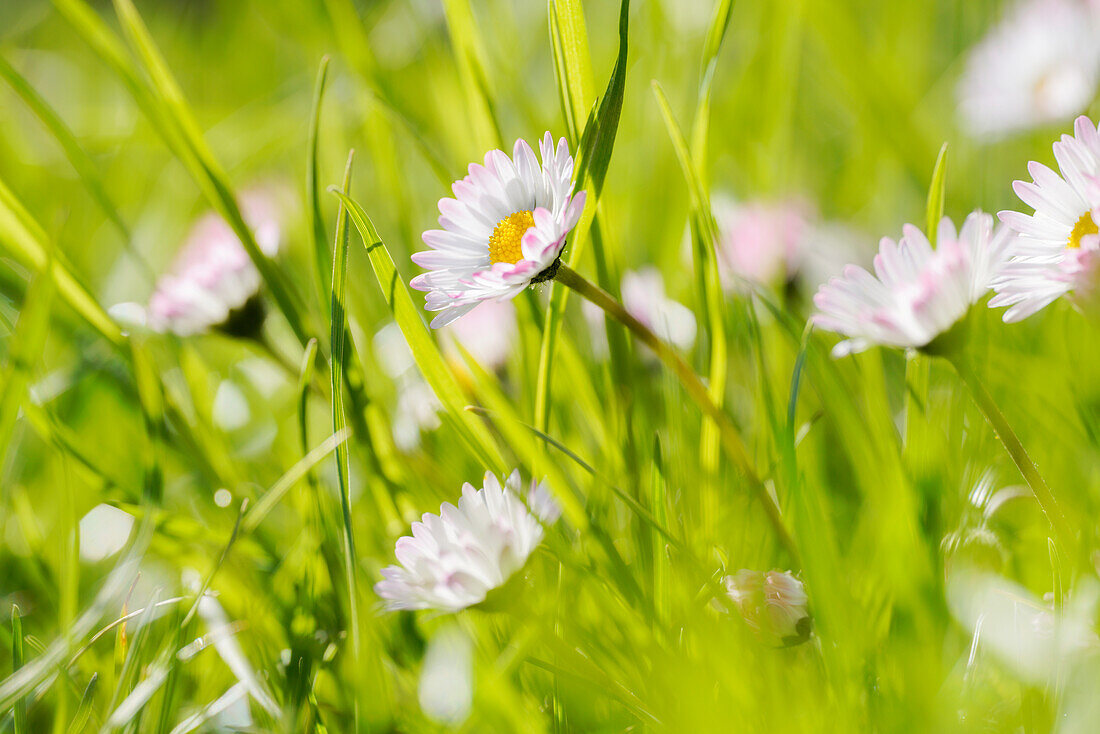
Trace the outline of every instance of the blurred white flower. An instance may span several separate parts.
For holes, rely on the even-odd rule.
[[[481,303],[464,318],[457,320],[441,330],[444,348],[459,358],[456,344],[466,351],[484,368],[492,370],[502,367],[511,352],[517,332],[515,308],[511,302],[489,300]]]
[[[990,282],[1003,266],[1015,235],[1006,226],[994,233],[994,221],[991,215],[976,211],[968,216],[959,233],[947,216],[940,222],[935,250],[921,231],[912,225],[905,225],[900,242],[884,237],[874,261],[875,276],[854,264],[845,268],[843,277],[835,278],[820,288],[814,299],[819,312],[811,318],[817,326],[851,337],[834,347],[833,356],[839,357],[877,345],[905,348],[921,348],[948,330],[988,291]]]
[[[990,302],[991,307],[1009,306],[1003,317],[1006,322],[1019,321],[1035,313],[1063,295],[1072,294],[1079,300],[1096,296],[1097,265],[1100,260],[1100,238],[1097,225],[1100,220],[1100,133],[1087,117],[1082,116],[1076,119],[1074,136],[1066,135],[1052,146],[1062,176],[1040,163],[1032,162],[1027,166],[1034,182],[1014,181],[1014,189],[1022,201],[1035,209],[1033,215],[1008,210],[1000,213],[1001,220],[1020,233],[1013,257],[993,284],[998,293]]]
[[[118,508],[105,504],[99,504],[82,517],[79,523],[79,554],[82,561],[89,562],[97,562],[117,553],[126,545],[132,530],[134,519],[132,515]]]
[[[1020,585],[1000,576],[971,569],[964,569],[949,575],[947,586],[948,605],[955,618],[975,635],[977,647],[991,652],[1022,679],[1036,684],[1045,683],[1058,669],[1067,669],[1082,651],[1096,648],[1098,640],[1091,627],[1091,620],[1095,614],[1099,594],[1095,584],[1087,582],[1080,585],[1058,614],[1049,601],[1041,600]]]
[[[808,607],[808,598],[801,582],[792,573],[773,570],[766,573],[743,568],[733,576],[727,576],[723,579],[728,595],[737,606],[747,624],[754,629],[771,638],[785,643],[802,642],[809,636],[811,623]]]
[[[441,425],[438,414],[442,407],[432,389],[423,379],[417,368],[412,354],[399,327],[393,321],[383,327],[376,333],[373,341],[375,354],[386,374],[393,379],[397,393],[397,401],[391,423],[393,437],[396,446],[403,451],[412,451],[420,445],[421,431],[433,431]]]
[[[623,274],[621,282],[622,303],[627,311],[662,339],[683,350],[690,349],[695,342],[697,326],[693,312],[685,306],[666,297],[662,274],[656,267],[645,267],[637,271],[628,271]],[[603,324],[601,318],[598,331],[603,334]]]
[[[465,483],[457,507],[449,503],[443,504],[439,515],[424,513],[422,522],[412,523],[412,535],[397,540],[395,551],[399,564],[382,569],[383,580],[374,585],[376,593],[386,601],[387,610],[428,609],[455,612],[484,601],[489,592],[501,586],[524,565],[543,537],[543,523],[552,523],[561,512],[544,483],[532,487],[526,498],[527,505],[521,497],[521,478],[517,469],[507,479],[503,487],[494,473],[486,472],[481,490]]]
[[[810,232],[811,208],[802,201],[794,199],[771,202],[760,200],[738,203],[727,197],[716,195],[711,203],[718,230],[718,258],[726,288],[735,289],[739,278],[762,284],[774,284],[790,279],[797,271],[802,261],[806,235]]]
[[[1024,0],[1011,9],[1007,16],[970,53],[957,89],[960,114],[967,130],[975,137],[993,139],[1048,123],[1061,121],[1084,110],[1094,96],[1100,76],[1100,45],[1096,41],[1100,26],[1095,10],[1086,3],[1073,0]]]
[[[432,249],[412,255],[413,262],[430,271],[415,277],[409,284],[414,288],[428,292],[425,303],[427,310],[440,312],[431,322],[432,327],[442,327],[467,313],[483,300],[510,300],[532,283],[551,277],[568,235],[580,219],[585,200],[584,191],[571,196],[574,161],[563,138],[556,147],[548,131],[540,143],[542,162],[541,168],[527,142],[517,139],[512,158],[499,149],[487,152],[483,165],[470,163],[468,175],[451,186],[456,197],[439,200],[441,230],[425,231],[422,241]]]
[[[147,307],[132,303],[117,304],[110,309],[111,315],[125,326],[136,326],[158,332],[188,336],[220,327],[234,333],[246,332],[256,327],[262,319],[262,304],[256,299],[261,283],[261,276],[231,227],[216,213],[208,213],[194,225],[169,272],[159,279]],[[278,253],[281,235],[280,211],[272,195],[266,192],[254,191],[241,196],[240,206],[243,219],[253,230],[258,247],[270,258]]]
[[[426,716],[437,723],[456,726],[464,722],[468,716],[472,707],[474,681],[473,658],[473,642],[456,624],[448,624],[437,631],[430,640],[425,654],[418,687],[418,696],[421,708]]]

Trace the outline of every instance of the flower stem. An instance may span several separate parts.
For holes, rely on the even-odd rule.
[[[1052,528],[1057,541],[1072,554],[1075,545],[1073,532],[1060,506],[1018,437],[975,371],[965,358],[959,355],[947,355],[948,360],[968,388],[974,401],[993,429],[995,434],[1020,471]]]
[[[648,347],[675,373],[690,396],[718,427],[722,443],[730,457],[737,465],[762,505],[780,541],[795,564],[801,564],[796,543],[785,526],[780,509],[754,470],[742,437],[726,413],[721,410],[711,398],[707,389],[695,372],[679,355],[675,350],[659,338],[646,326],[633,316],[607,292],[592,283],[563,263],[555,275],[555,279],[599,307],[629,330]]]

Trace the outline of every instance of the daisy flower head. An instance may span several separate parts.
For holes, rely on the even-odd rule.
[[[461,363],[462,359],[459,346],[483,367],[493,371],[503,366],[511,353],[517,332],[515,305],[507,301],[486,301],[481,303],[464,318],[457,320],[442,330],[444,351],[452,358]]]
[[[213,212],[205,215],[194,224],[168,273],[160,277],[146,307],[133,303],[118,304],[111,309],[112,315],[120,321],[161,333],[172,333],[184,337],[217,329],[236,335],[246,335],[254,332],[263,321],[263,306],[257,297],[263,280],[230,224]],[[279,251],[282,227],[279,206],[270,193],[255,191],[242,196],[240,202],[242,217],[251,229],[262,253],[273,258]]]
[[[436,430],[441,424],[438,414],[442,407],[433,390],[422,377],[404,337],[396,323],[390,322],[377,331],[373,340],[374,352],[383,371],[393,380],[397,395],[396,403],[391,421],[394,443],[400,451],[411,452],[420,446],[422,433]]]
[[[723,580],[728,596],[737,606],[747,624],[755,630],[772,638],[788,643],[802,642],[809,637],[811,622],[808,606],[808,597],[801,581],[791,573],[774,570],[765,573],[748,569],[743,569],[734,575],[726,576]]]
[[[772,284],[790,279],[797,271],[802,260],[806,236],[810,228],[811,209],[806,203],[796,199],[773,201],[756,200],[738,203],[726,197],[716,196],[714,204],[714,214],[719,232],[718,250],[723,279],[727,288],[734,288],[738,278],[762,284]]]
[[[454,197],[439,200],[441,229],[425,231],[422,241],[432,249],[412,255],[413,262],[429,270],[411,280],[411,287],[427,292],[426,309],[440,313],[431,322],[433,328],[444,326],[467,313],[482,301],[512,299],[529,285],[552,278],[568,235],[579,221],[586,199],[584,191],[572,195],[574,162],[564,138],[555,145],[549,131],[540,142],[541,166],[527,142],[517,139],[511,158],[500,149],[487,152],[483,164],[470,163],[468,175],[452,184]]]
[[[926,347],[937,337],[951,329],[988,290],[991,280],[1003,268],[1014,239],[1014,233],[1005,226],[995,232],[993,216],[976,210],[968,216],[959,232],[947,216],[941,221],[937,231],[937,248],[933,248],[925,235],[913,225],[906,225],[898,242],[886,237],[881,240],[879,253],[874,258],[874,275],[855,265],[846,266],[842,275],[821,286],[814,298],[818,312],[811,318],[816,325],[849,337],[834,348],[833,357],[840,357],[878,345],[907,349]]]
[[[444,502],[439,515],[424,513],[421,522],[413,523],[411,536],[401,537],[396,544],[397,563],[382,570],[383,580],[376,584],[375,592],[385,600],[388,611],[428,609],[455,612],[485,601],[490,592],[502,586],[522,568],[543,537],[544,525],[555,521],[561,512],[544,483],[533,485],[523,498],[520,475],[517,469],[502,484],[492,472],[485,473],[482,490],[465,483],[457,506]]]
[[[970,134],[977,138],[994,139],[1049,123],[1064,120],[1082,111],[1093,98],[1100,76],[1100,46],[1095,42],[1100,25],[1095,5],[1081,0],[1022,0],[1009,13],[969,54],[957,91],[960,117]]]
[[[1089,118],[1082,116],[1076,119],[1074,135],[1065,135],[1052,146],[1061,175],[1040,163],[1032,162],[1027,166],[1034,182],[1014,181],[1014,190],[1023,202],[1035,209],[1032,215],[1011,211],[1000,212],[1001,220],[1020,234],[1014,256],[992,285],[998,294],[989,302],[992,307],[1009,306],[1002,319],[1007,322],[1015,322],[1032,315],[1060,297],[1070,295],[1080,301],[1095,295],[1097,265],[1100,260],[1100,238],[1097,225],[1100,220],[1100,134]]]

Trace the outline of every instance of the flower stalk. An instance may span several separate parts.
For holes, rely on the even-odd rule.
[[[711,398],[707,389],[695,372],[676,351],[630,313],[606,291],[587,280],[563,262],[555,272],[554,279],[596,305],[625,327],[654,352],[677,376],[687,392],[705,414],[713,420],[718,427],[721,441],[727,453],[739,468],[763,508],[779,540],[795,564],[801,564],[796,543],[786,527],[779,507],[755,471],[741,435],[726,413],[719,408]]]
[[[993,429],[995,434],[1021,473],[1052,528],[1057,542],[1067,549],[1074,549],[1074,534],[1059,504],[1017,435],[976,372],[961,354],[944,354],[967,387],[975,403]]]

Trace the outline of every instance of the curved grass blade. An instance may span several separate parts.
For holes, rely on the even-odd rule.
[[[332,413],[333,432],[346,430],[343,400],[343,377],[346,328],[345,301],[348,250],[350,237],[347,210],[341,199],[337,217],[333,262],[330,317],[331,323],[330,366]],[[360,625],[356,558],[349,484],[350,465],[346,445],[342,442],[336,447],[335,456],[343,524],[342,550],[344,554],[345,580],[348,596],[350,633],[353,660],[357,666],[361,657]],[[349,194],[354,152],[350,150],[346,166],[343,183],[344,196]],[[354,711],[357,729],[359,709],[357,704]]]
[[[466,402],[458,383],[448,367],[412,299],[407,287],[398,274],[392,258],[369,218],[360,205],[331,186],[329,190],[343,202],[365,245],[374,273],[394,319],[403,333],[420,371],[445,408],[443,418],[462,438],[473,454],[488,468],[500,474],[505,473],[506,467],[497,443],[486,427],[464,410]]]
[[[310,120],[309,136],[307,146],[307,165],[306,188],[309,199],[308,215],[313,246],[311,252],[313,257],[316,279],[316,288],[325,316],[328,317],[329,301],[330,296],[327,267],[329,256],[325,227],[321,208],[318,178],[318,148],[322,106],[327,80],[329,64],[329,58],[326,54],[321,60],[315,85]]]
[[[62,253],[56,252],[42,229],[0,179],[0,246],[27,267],[36,271],[45,271],[49,262],[49,269],[56,284],[59,295],[86,321],[102,336],[115,346],[121,345],[124,340],[121,332],[113,321],[92,296],[88,288],[74,276]]]

